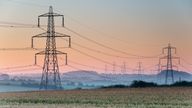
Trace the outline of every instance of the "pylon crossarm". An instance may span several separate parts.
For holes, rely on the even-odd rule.
[[[56,55],[57,54],[65,55],[65,65],[68,65],[68,61],[67,63],[68,59],[67,53],[62,52],[60,51],[56,51]]]
[[[165,70],[167,70],[165,68],[167,67],[165,66],[160,66],[160,71]]]
[[[180,64],[180,57],[174,57],[173,55],[172,59],[177,59],[179,64]]]
[[[59,36],[66,37],[71,37],[71,36],[64,34],[56,32],[55,31],[55,36]]]
[[[167,48],[169,47],[164,47],[162,51],[163,54],[165,54],[165,50],[169,49]]]
[[[42,51],[35,54],[36,55],[41,55],[45,54],[45,51]]]
[[[56,54],[68,54],[60,51],[56,51]]]
[[[59,16],[63,17],[65,16],[57,13],[53,13],[50,15],[53,15],[55,17],[61,17]]]
[[[180,57],[178,57],[172,56],[172,59],[180,59]]]
[[[178,68],[178,66],[176,65],[172,65],[172,67]]]
[[[163,59],[167,59],[167,56],[164,56],[159,58],[160,60]]]
[[[71,48],[71,36],[67,35],[61,33],[55,32],[55,37],[59,37],[63,38],[68,37],[69,39],[69,48]]]
[[[64,28],[64,15],[59,14],[57,13],[53,13],[52,10],[53,12],[52,7],[50,7],[50,11],[49,12],[38,16],[38,27],[40,27],[40,17],[62,17],[62,25]]]
[[[44,55],[45,53],[45,51],[42,51],[35,54],[35,66],[37,63],[37,55]]]
[[[176,55],[177,51],[176,47],[170,47],[170,48],[175,50],[175,53]]]
[[[166,67],[166,65],[161,65],[161,67]]]
[[[39,17],[47,17],[52,16],[57,17],[61,16],[61,17],[65,16],[57,13],[46,13],[38,16]]]
[[[169,48],[176,49],[176,47],[172,47],[172,46]]]
[[[175,68],[178,70],[178,66],[174,65],[171,66]],[[166,68],[167,66],[168,65],[165,65],[161,66],[161,68]]]
[[[63,36],[55,35],[55,37],[69,37],[69,38],[71,37],[67,35]]]
[[[47,37],[47,32],[45,32],[34,36],[32,36],[32,38],[36,38]]]
[[[46,14],[39,15],[38,18],[41,17],[46,17],[50,14],[48,13],[44,13]]]
[[[47,33],[45,32],[46,33],[37,34],[39,35],[32,36],[31,41],[31,48],[35,47],[34,46],[34,40],[33,42],[34,38],[40,38],[47,37]]]

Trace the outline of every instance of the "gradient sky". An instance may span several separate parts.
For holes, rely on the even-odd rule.
[[[48,8],[51,4],[56,12],[65,15],[65,26],[89,38],[105,45],[128,53],[145,56],[152,56],[161,54],[162,48],[167,46],[170,43],[177,48],[177,56],[183,57],[182,66],[179,70],[191,71],[190,61],[192,64],[192,42],[192,0],[32,0],[0,0],[0,22],[13,22],[29,24],[37,24],[37,19],[38,15],[48,12]],[[8,28],[0,27],[0,48],[25,47],[30,47],[31,36],[44,32],[37,28]],[[137,62],[141,61],[143,65],[143,68],[146,68],[144,73],[155,73],[154,70],[158,67],[152,67],[158,63],[158,58],[152,59],[125,59],[114,57],[105,56],[105,55],[89,51],[76,45],[72,45],[74,48],[111,63],[113,65],[114,61],[117,65],[123,65],[123,62],[126,62],[128,73],[138,73],[133,71],[137,66]],[[38,51],[0,51],[0,69],[5,67],[20,66],[34,63],[34,54]],[[69,54],[69,64],[79,69],[92,70],[100,72],[105,72],[105,66],[106,64],[81,54],[70,49],[61,49]],[[109,50],[101,47],[79,37],[63,28],[56,28],[57,31],[66,34],[71,35],[73,40],[72,41],[81,45],[115,55],[122,56],[130,56]],[[37,39],[35,43],[37,47],[44,47],[45,41]],[[73,69],[67,66],[61,68],[62,73]],[[113,69],[112,65],[107,64],[107,72],[111,73]],[[90,67],[81,66],[70,62],[71,60],[81,64],[90,65]],[[63,41],[58,39],[58,47],[65,45]],[[39,65],[42,65],[43,56],[38,58]],[[60,19],[56,19],[56,25],[60,25]],[[117,74],[121,71],[120,67],[116,67]],[[47,19],[43,19],[42,24],[46,24]],[[14,71],[10,70],[8,72],[14,73]],[[58,63],[63,64],[61,60]],[[2,73],[5,70],[0,70]],[[37,71],[41,73],[41,70]]]

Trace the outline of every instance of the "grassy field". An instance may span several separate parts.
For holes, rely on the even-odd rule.
[[[97,107],[106,108],[191,108],[192,106],[192,88],[129,88],[125,89],[108,89],[86,90],[81,90],[59,91],[54,91],[28,92],[6,93],[0,93],[0,107],[3,108],[58,108],[99,108]]]

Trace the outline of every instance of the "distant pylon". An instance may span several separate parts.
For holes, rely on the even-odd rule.
[[[36,63],[36,56],[39,55],[45,55],[44,60],[44,62],[42,74],[40,86],[40,89],[46,89],[44,90],[51,89],[58,89],[56,90],[62,89],[61,80],[59,71],[59,67],[58,62],[57,55],[64,54],[66,57],[65,65],[66,64],[67,66],[67,53],[62,52],[57,50],[56,47],[56,42],[55,38],[57,37],[61,37],[61,38],[65,37],[69,38],[69,48],[71,45],[71,37],[67,35],[55,32],[54,17],[62,17],[62,25],[64,28],[64,16],[53,12],[53,9],[51,5],[49,8],[49,12],[38,16],[38,27],[40,27],[40,17],[48,17],[48,19],[47,32],[37,35],[32,37],[32,49],[33,47],[33,39],[36,38],[46,38],[46,46],[45,50],[35,54],[35,65]]]
[[[108,67],[106,63],[105,68],[105,73],[108,73]]]
[[[117,73],[116,72],[116,63],[114,61],[113,66],[113,74]]]
[[[121,68],[121,73],[124,74],[125,74],[127,70],[126,67],[126,62],[123,62],[123,64]]]
[[[174,72],[173,68],[176,67],[177,67],[177,66],[173,64],[173,59],[177,59],[179,62],[180,65],[180,58],[178,57],[176,57],[172,55],[172,51],[174,50],[175,55],[177,51],[176,52],[176,47],[172,47],[170,43],[169,42],[168,47],[164,47],[163,50],[162,54],[163,53],[164,54],[168,54],[163,57],[160,57],[159,61],[159,65],[162,67],[165,67],[166,68],[165,79],[165,84],[167,84],[170,77],[173,84],[174,82],[174,75],[173,70]],[[161,59],[166,59],[166,65],[162,66],[161,65]],[[167,53],[165,53],[165,50],[167,50]],[[159,70],[162,71],[162,69]]]
[[[138,62],[138,66],[137,69],[139,80],[142,80],[142,62]]]

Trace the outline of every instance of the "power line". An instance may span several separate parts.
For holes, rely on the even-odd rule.
[[[22,48],[0,48],[0,51],[24,51],[28,50],[29,51],[33,51],[38,50],[39,51],[45,48],[34,48],[28,47],[24,47]],[[69,47],[67,47],[57,47],[57,49],[65,49]]]
[[[27,24],[15,22],[14,22],[0,21],[0,27],[4,27],[7,28],[5,27],[14,28],[36,28],[39,26],[31,24]]]
[[[178,64],[186,70],[190,72],[192,72],[192,71],[183,65],[182,64]]]
[[[142,68],[145,70],[152,69],[154,66],[154,68],[159,65],[158,64],[152,65],[151,65],[147,67]]]
[[[84,70],[79,68],[78,68],[71,65],[66,65],[69,67],[73,69],[80,70]]]
[[[16,66],[10,67],[0,68],[0,70],[8,70],[17,69],[30,67],[34,66],[36,66],[31,64],[29,65]]]
[[[28,71],[41,70],[41,68],[28,68],[30,69],[25,69],[13,70],[9,71],[11,70],[5,71],[4,72],[14,73],[17,72],[18,73],[19,72]]]
[[[67,30],[79,36],[84,39],[94,43],[102,47],[112,50],[116,52],[121,52],[121,51],[114,49],[110,47],[104,45],[98,42],[88,38],[70,29],[66,27],[65,27]],[[139,56],[137,55],[131,54],[124,52],[121,53],[132,56]]]
[[[25,50],[38,50],[33,48],[27,47],[23,47],[25,48],[0,48],[0,51],[12,51]]]
[[[87,56],[91,58],[93,58],[101,62],[112,65],[114,64],[110,64],[112,63],[106,61],[93,56],[83,52],[77,49],[73,48],[70,49],[73,49],[75,51]]]
[[[0,21],[0,24],[8,25],[12,25],[23,26],[35,26],[37,25],[31,24],[22,23],[14,22],[2,21]]]
[[[188,62],[188,61],[181,57],[180,57],[182,61],[184,61],[186,64],[191,65],[192,65],[192,63]]]
[[[28,2],[24,1],[26,2],[23,1],[13,0],[5,0],[7,1],[15,3],[22,5],[32,6],[39,7],[48,7],[48,5],[44,5],[40,4],[42,5],[36,3]]]
[[[118,51],[119,52],[133,56],[136,56],[136,58],[130,57],[124,57],[111,54],[103,52],[98,50],[92,49],[89,48],[73,42],[75,44],[81,47],[89,50],[92,51],[103,54],[109,56],[115,57],[129,59],[133,59],[131,58],[135,59],[139,59],[144,58],[142,59],[146,58],[144,59],[149,58],[156,58],[156,57],[160,55],[158,55],[155,57],[154,55],[153,57],[151,56],[146,57],[148,56],[142,56],[126,53],[128,52],[123,52],[119,50],[115,49],[112,48],[104,45],[88,38],[84,36],[79,34],[80,33],[75,32],[70,29],[66,28],[77,35],[81,36],[82,37],[87,40],[94,42],[96,44],[101,46],[112,50],[116,52]],[[37,25],[29,24],[25,24],[21,23],[13,22],[0,21],[1,24],[10,24],[8,25],[0,25],[0,27],[6,27],[21,28],[37,28]],[[46,30],[40,27],[39,29],[44,30],[42,31],[46,31]]]
[[[0,25],[0,27],[7,28],[38,28],[34,26],[22,26],[10,25]]]
[[[119,52],[133,56],[136,56],[136,58],[130,57],[124,57],[111,54],[103,52],[98,50],[92,49],[89,48],[73,42],[75,44],[79,46],[87,49],[91,51],[98,52],[96,53],[101,53],[105,55],[110,56],[121,58],[131,59],[131,58],[135,59],[148,58],[157,58],[158,54],[156,57],[154,55],[153,57],[151,56],[146,57],[148,56],[142,56],[126,53],[128,52],[123,52],[119,50],[106,46],[103,44],[99,43],[84,36],[79,34],[80,33],[75,32],[70,29],[67,28],[67,30],[69,30],[77,35],[81,36],[82,37],[87,40],[91,41],[98,45],[99,45],[108,49],[110,49],[116,52],[118,51]],[[38,28],[38,27],[37,25],[29,24],[25,24],[21,23],[13,22],[0,21],[0,24],[7,24],[5,25],[0,25],[0,27],[5,27],[20,28]],[[39,29],[44,30],[42,31],[46,31],[44,28],[40,27]],[[45,26],[44,24],[43,26]],[[60,27],[59,25],[58,27]]]
[[[4,72],[14,73],[17,72],[28,71],[41,70],[42,67],[38,65],[24,65],[22,66],[17,66],[11,67],[1,68],[0,70],[2,70]],[[35,68],[30,68],[33,67]]]
[[[140,58],[140,59],[143,58],[155,58],[158,56],[143,56],[132,54],[122,51],[121,51],[117,49],[112,48],[103,44],[98,42],[86,37],[86,36],[80,34],[68,28],[65,28],[69,31],[70,31],[75,34],[81,37],[98,45],[114,51],[117,52],[118,52],[128,55]],[[37,28],[37,26],[35,25],[29,24],[25,24],[10,22],[0,22],[2,24],[6,24],[4,25],[0,25],[1,28],[1,26],[4,27],[2,26],[7,27],[22,28]],[[92,51],[103,54],[109,56],[123,58],[134,58],[132,57],[124,57],[111,54],[98,50],[83,46],[79,44],[75,44],[78,46],[86,49]],[[27,47],[25,48],[4,48],[0,49],[0,50],[4,51],[8,51],[11,50],[9,51],[27,50],[39,50],[37,49],[32,49]],[[45,29],[41,28],[39,29],[41,29],[45,31]],[[16,25],[11,25],[11,24],[15,24]],[[93,55],[92,58],[94,57],[95,58]],[[101,60],[100,58],[99,60]],[[106,61],[105,62],[106,64]]]
[[[141,58],[129,57],[125,57],[111,54],[98,50],[87,47],[74,42],[72,42],[73,44],[85,49],[89,50],[90,51],[102,54],[107,56],[120,58],[129,59],[139,59]],[[68,41],[68,40],[62,38],[63,40]],[[143,57],[143,59],[144,59],[144,58]]]
[[[115,55],[108,53],[98,50],[87,47],[76,43],[72,42],[73,44],[85,49],[86,49],[93,52],[99,53],[104,55],[118,58],[129,59],[151,59],[156,58],[158,57],[154,57],[148,58],[149,57],[145,58],[133,57],[120,56],[116,55]]]
[[[69,62],[73,63],[74,64],[86,67],[94,69],[102,70],[103,71],[105,69],[97,67],[88,65],[83,64],[79,63],[69,60]]]
[[[65,29],[71,32],[84,39],[94,43],[94,44],[98,45],[107,49],[109,49],[115,52],[119,52],[123,54],[136,57],[141,58],[155,58],[159,56],[160,55],[152,56],[143,56],[129,53],[116,49],[110,47],[96,41],[86,37],[86,36],[80,34],[67,27],[65,27]]]
[[[73,50],[80,53],[84,55],[94,59],[103,63],[108,64],[112,66],[113,66],[113,63],[111,63],[102,59],[96,57],[88,54],[77,49],[73,48],[70,49],[74,49]],[[121,68],[121,66],[119,65],[115,65],[117,66]],[[126,68],[131,70],[133,69],[130,68]]]
[[[40,29],[44,31],[47,31],[43,28],[42,27],[46,27],[48,25],[41,25],[41,27],[37,27],[39,26],[38,25],[30,24],[15,22],[1,21],[0,22],[0,27],[9,28],[36,28]],[[60,26],[54,26],[57,27],[62,27]]]
[[[107,34],[96,29],[92,27],[82,23],[68,15],[67,16],[65,12],[65,16],[72,20],[73,22],[77,23],[83,27],[84,27],[99,34],[110,37],[111,40],[112,39],[117,40],[126,44],[127,44],[127,42],[116,37],[117,36],[111,36],[110,34],[110,36]],[[55,10],[59,12],[61,11]],[[133,48],[128,48],[131,49]],[[101,37],[103,37],[102,35]],[[111,37],[112,37],[113,38],[111,38]]]

